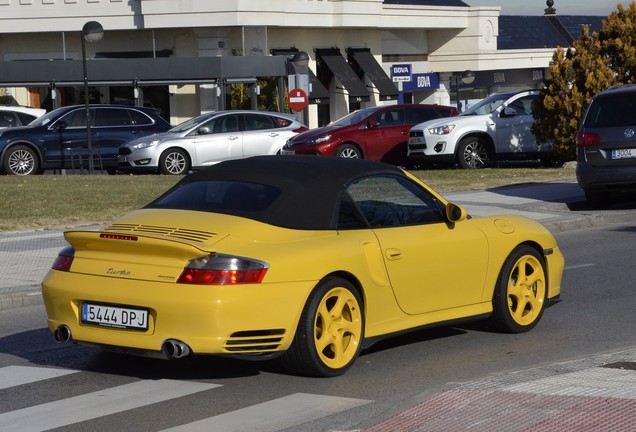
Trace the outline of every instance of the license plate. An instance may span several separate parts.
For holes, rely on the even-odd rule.
[[[295,153],[295,151],[293,150],[289,150],[281,149],[281,155],[294,155]]]
[[[90,324],[123,329],[147,330],[148,326],[148,311],[143,309],[139,309],[110,306],[98,304],[82,303],[82,323]]]
[[[425,138],[421,137],[411,137],[413,138],[409,138],[408,143],[411,144],[424,144],[426,143]]]
[[[611,155],[612,159],[621,159],[636,158],[636,149],[615,149],[617,150],[612,150],[612,151]]]

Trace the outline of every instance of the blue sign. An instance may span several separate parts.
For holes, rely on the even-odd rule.
[[[440,85],[439,76],[435,73],[424,73],[422,74],[413,74],[411,81],[406,81],[402,83],[402,90],[405,92],[412,92],[426,90],[438,89]]]
[[[394,82],[407,82],[411,81],[412,64],[395,64],[391,66],[391,77]]]

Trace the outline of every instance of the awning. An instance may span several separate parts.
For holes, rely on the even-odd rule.
[[[370,94],[364,83],[360,79],[349,65],[341,54],[339,49],[332,48],[330,49],[315,49],[317,59],[323,62],[341,83],[348,92],[350,102],[365,102],[370,100]]]
[[[308,96],[309,103],[316,104],[322,104],[329,103],[329,92],[316,76],[313,71],[309,70],[309,75],[311,90]]]
[[[349,57],[349,61],[354,63],[366,74],[380,94],[381,100],[396,100],[399,94],[399,90],[380,65],[376,60],[370,51],[370,49],[362,48],[347,48],[347,52]]]

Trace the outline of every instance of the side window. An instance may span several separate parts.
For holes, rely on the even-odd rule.
[[[135,110],[129,110],[128,113],[130,116],[133,125],[152,125],[153,121],[150,117],[143,113],[139,111]]]
[[[86,127],[86,111],[83,109],[76,109],[68,113],[64,116],[58,121],[65,122],[68,128]],[[90,113],[92,124],[94,124],[95,120],[95,110],[92,108]]]
[[[525,96],[518,99],[512,102],[509,106],[515,109],[518,115],[531,115],[532,113],[533,105],[538,98],[538,95],[528,95],[530,96]]]
[[[246,131],[261,130],[274,129],[278,127],[274,120],[271,116],[267,115],[249,114],[244,114],[245,128]]]
[[[367,226],[373,228],[394,227],[435,223],[445,221],[437,200],[429,193],[407,179],[391,176],[377,176],[363,179],[347,187],[347,196],[341,201],[339,220],[339,228],[343,229],[360,228]],[[360,222],[359,219],[363,219],[365,223]]]
[[[14,113],[17,115],[22,125],[27,125],[37,118],[36,116],[31,115],[24,113],[18,112]]]
[[[10,127],[17,126],[17,121],[13,112],[4,112],[0,111],[0,127]]]
[[[380,127],[385,126],[394,126],[404,124],[404,111],[401,109],[391,109],[376,114],[370,121],[377,121]]]
[[[215,133],[230,133],[239,131],[238,115],[232,114],[214,118],[211,122],[204,125],[209,127]]]
[[[406,118],[404,123],[411,124],[418,124],[429,120],[436,119],[440,117],[439,113],[435,110],[430,108],[420,107],[414,107],[405,109]]]
[[[93,123],[95,127],[111,127],[128,126],[132,124],[130,117],[127,110],[123,109],[113,108],[99,108],[94,111],[95,113],[95,118],[93,119]]]

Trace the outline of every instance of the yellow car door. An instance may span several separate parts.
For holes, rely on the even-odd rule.
[[[420,184],[403,177],[387,175],[363,178],[347,187],[347,195],[369,228],[373,230],[380,245],[386,268],[395,297],[401,309],[408,314],[419,314],[481,303],[488,262],[488,244],[484,233],[473,225],[470,220],[451,222],[447,219],[443,202]]]
[[[391,284],[399,306],[406,314],[419,314],[453,308],[477,303],[481,301],[488,260],[488,247],[484,234],[467,222],[456,223],[450,226],[443,222],[429,224],[384,228],[377,228],[375,232],[381,246]]]

